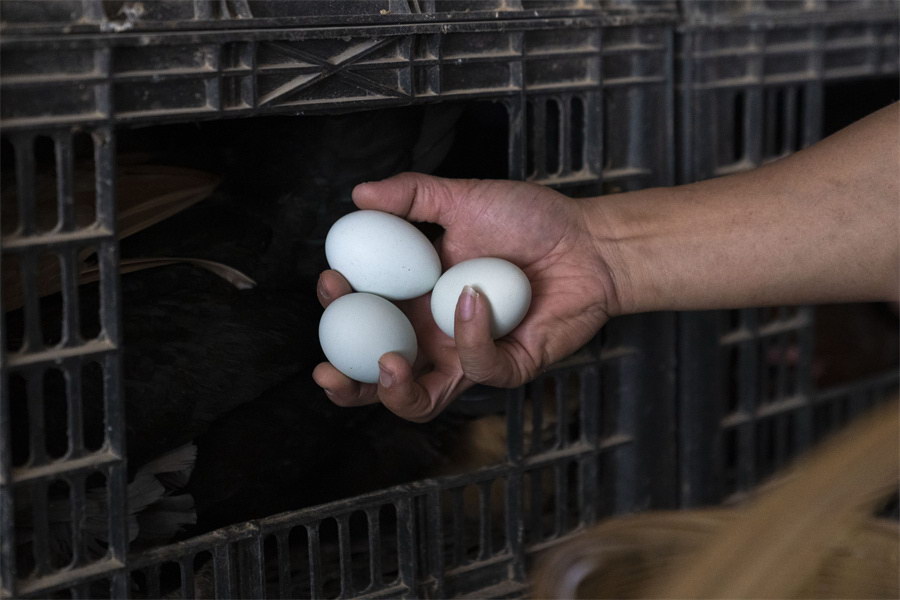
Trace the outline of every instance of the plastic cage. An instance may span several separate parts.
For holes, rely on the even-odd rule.
[[[782,462],[894,385],[893,375],[820,394],[809,387],[812,312],[804,308],[694,315],[653,314],[617,319],[583,350],[526,387],[508,392],[472,391],[471,400],[500,402],[507,450],[502,463],[459,475],[441,477],[227,527],[174,544],[129,554],[122,384],[121,296],[117,271],[115,159],[117,138],[139,126],[277,115],[323,114],[442,102],[493,101],[505,109],[507,177],[542,182],[582,195],[666,185],[747,167],[818,139],[822,82],[832,73],[844,77],[896,72],[897,19],[883,3],[866,3],[867,12],[826,13],[821,2],[805,2],[783,12],[779,3],[741,3],[791,15],[754,21],[752,13],[709,26],[699,23],[702,2],[415,0],[291,2],[112,2],[106,1],[2,2],[0,114],[6,160],[14,165],[17,221],[3,224],[2,259],[19,270],[23,292],[24,343],[14,349],[1,339],[0,451],[0,596],[225,597],[522,596],[530,557],[603,516],[629,511],[710,502],[750,486],[766,473],[752,448],[773,446]],[[62,326],[46,342],[34,272],[47,255],[59,265]],[[84,301],[73,264],[85,248],[97,252],[100,329],[84,328],[77,307]],[[86,224],[72,212],[73,156],[86,145],[93,151],[95,209]],[[54,167],[58,213],[56,227],[43,228],[35,216],[37,158]],[[52,559],[48,547],[60,516],[106,530],[108,546],[100,558],[88,552],[82,529],[66,527],[63,559]],[[760,369],[765,347],[796,342],[804,361]],[[81,383],[89,371],[103,379],[101,411],[87,411]],[[27,430],[31,453],[25,464],[12,464],[9,442],[13,428]],[[66,439],[48,440],[42,433],[46,410],[67,413]],[[23,390],[27,414],[12,412],[14,388]],[[102,440],[84,434],[88,423],[104,423]],[[791,36],[778,38],[780,17],[794,24]],[[50,403],[45,390],[62,390],[62,404]],[[801,425],[765,419],[787,414]],[[791,60],[764,58],[780,50]],[[30,546],[16,544],[27,529]]]
[[[897,4],[889,2],[685,2],[688,23],[678,41],[679,181],[690,182],[747,170],[809,146],[823,136],[825,89],[830,84],[898,76],[898,35]],[[854,403],[848,412],[830,406],[846,396],[848,390],[820,391],[812,389],[811,360],[814,343],[814,309],[810,307],[775,308],[685,313],[679,316],[680,394],[681,501],[687,506],[718,502],[747,490],[780,467],[836,425],[867,407],[867,402]],[[884,396],[896,374],[890,373],[870,383]],[[817,416],[832,411],[843,416],[825,429]],[[799,349],[797,361],[784,360],[792,348]],[[865,397],[868,383],[860,382],[860,393]]]
[[[584,10],[564,18],[505,19],[502,11],[485,21],[470,22],[465,11],[438,25],[423,20],[394,26],[241,28],[200,27],[195,31],[62,35],[24,33],[31,18],[49,27],[54,19],[8,3],[3,43],[2,124],[15,167],[18,220],[4,228],[3,260],[20,268],[24,298],[24,344],[4,351],[2,429],[28,427],[31,452],[26,464],[12,465],[8,447],[2,448],[2,575],[4,596],[182,595],[318,597],[516,594],[524,587],[526,558],[604,514],[674,504],[674,463],[657,457],[674,457],[674,318],[668,314],[622,319],[579,354],[538,381],[507,395],[508,460],[498,466],[238,525],[145,553],[128,554],[121,384],[123,347],[118,322],[121,299],[116,281],[115,168],[116,135],[125,127],[234,117],[335,112],[440,101],[492,100],[507,110],[507,176],[562,186],[572,193],[598,193],[602,186],[631,189],[673,182],[673,19],[662,13],[614,26]],[[45,344],[34,269],[48,253],[61,261],[63,330],[59,343]],[[75,256],[87,247],[101,256],[101,330],[81,331]],[[94,148],[96,215],[86,225],[71,214],[74,147],[87,143]],[[90,518],[110,532],[108,550],[98,559],[88,552],[83,534],[74,527],[62,560],[46,558],[59,510],[78,523]],[[37,225],[33,208],[37,158],[50,148],[57,184],[60,225],[48,231]],[[81,375],[84,368],[103,369],[105,412],[87,416],[105,422],[105,439],[84,440]],[[48,452],[42,429],[47,377],[62,382],[66,406],[46,407],[71,415],[62,451]],[[90,23],[100,3],[70,3],[88,13],[59,13],[59,19]],[[27,414],[11,418],[13,380],[26,390]],[[442,3],[391,3],[441,10]],[[15,537],[27,529],[31,544],[22,549]],[[307,3],[281,3],[296,10]],[[319,3],[337,8],[351,3]]]
[[[311,25],[360,25],[425,22],[527,19],[574,16],[582,16],[589,12],[621,23],[635,18],[636,13],[675,15],[679,9],[675,0],[301,0],[157,0],[153,2],[126,0],[48,0],[38,3],[21,0],[7,0],[4,4],[4,30],[21,32],[97,32],[150,31],[188,29],[225,29]]]

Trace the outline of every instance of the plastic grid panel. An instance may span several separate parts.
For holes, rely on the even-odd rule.
[[[787,464],[790,459],[809,447],[813,440],[811,405],[814,397],[810,374],[813,338],[813,311],[810,307],[775,308],[689,313],[681,316],[680,353],[707,357],[703,370],[688,364],[681,367],[680,461],[682,500],[686,505],[715,503],[748,490],[761,480]]]
[[[729,27],[696,29],[683,37],[679,58],[679,76],[683,143],[690,145],[680,169],[683,181],[698,180],[748,169],[802,148],[818,140],[821,136],[822,83],[844,79],[894,75],[900,70],[898,55],[900,25],[894,15],[880,21],[845,21],[840,23],[777,27]]]
[[[14,154],[16,194],[3,194],[5,221],[0,248],[4,269],[15,269],[20,276],[24,310],[23,326],[14,339],[4,314],[2,353],[3,378],[0,390],[0,414],[3,444],[0,453],[0,525],[3,529],[0,563],[4,595],[38,594],[63,582],[83,576],[117,570],[124,561],[127,547],[125,516],[124,418],[120,387],[117,252],[115,234],[112,159],[115,151],[113,134],[105,127],[89,132],[94,149],[96,210],[89,224],[80,221],[73,202],[73,134],[63,129],[43,133],[52,146],[54,158],[56,221],[51,228],[44,228],[37,208],[35,151],[38,135],[26,132],[11,135],[9,147]],[[85,247],[96,252],[100,271],[101,331],[86,338],[79,323],[76,251]],[[58,262],[62,295],[61,332],[42,330],[39,313],[37,272],[44,256]],[[86,368],[102,370],[103,409],[92,429],[105,431],[102,441],[87,439],[84,432],[89,418],[82,405],[82,378]],[[52,409],[64,412],[68,424],[65,440],[47,439],[44,433],[44,414]],[[65,406],[46,406],[43,391],[46,385],[64,386]],[[104,548],[91,548],[82,525],[91,521],[104,532]],[[27,458],[14,464],[13,430],[20,434],[27,430]],[[99,476],[103,498],[96,498],[86,489],[90,480],[94,486]],[[113,587],[122,592],[125,579],[121,574],[114,576]],[[4,290],[3,303],[10,302],[10,289]],[[29,523],[20,529],[13,528],[16,521]],[[22,392],[14,397],[16,385]]]
[[[823,83],[897,74],[898,70],[898,24],[895,4],[881,2],[835,3],[812,1],[779,3],[750,1],[729,3],[684,3],[696,20],[679,39],[678,62],[679,168],[679,182],[690,182],[750,169],[810,145],[822,137]],[[810,358],[813,344],[813,311],[809,308],[781,308],[683,314],[680,318],[680,373],[682,501],[686,506],[713,503],[743,492],[808,447],[817,438],[812,406],[817,397],[811,388]],[[846,412],[844,423],[855,413]]]
[[[672,25],[601,27],[591,22],[540,22],[535,25],[500,23],[443,27],[440,34],[430,27],[408,26],[393,30],[367,28],[355,38],[320,30],[296,30],[274,34],[216,34],[208,41],[184,34],[105,37],[74,41],[56,37],[52,43],[11,41],[1,46],[5,68],[0,88],[6,98],[0,124],[8,129],[43,127],[50,123],[102,123],[127,124],[369,108],[398,104],[481,98],[504,98],[510,114],[510,177],[560,186],[588,185],[606,178],[609,192],[671,182],[674,154],[664,150],[672,145]],[[67,53],[67,65],[60,65],[56,58],[63,48]],[[564,41],[555,35],[564,24],[569,29]],[[651,132],[657,139],[643,143]],[[601,146],[607,159],[600,163]]]
[[[224,0],[157,0],[150,2],[95,0],[46,0],[36,3],[25,0],[7,0],[0,15],[0,25],[5,32],[94,32],[153,31],[187,29],[239,29],[323,25],[384,24],[436,21],[466,21],[490,19],[543,18],[592,14],[603,14],[620,21],[636,14],[677,14],[677,0]]]
[[[611,438],[602,443],[596,438],[593,446],[581,444],[575,449],[561,447],[572,444],[558,440],[553,447],[532,447],[528,452],[520,451],[523,458],[522,475],[500,475],[508,490],[506,497],[517,498],[527,479],[531,496],[547,493],[556,503],[553,512],[554,526],[529,543],[528,553],[559,541],[584,522],[589,522],[599,513],[607,514],[640,506],[671,505],[665,493],[674,485],[663,476],[652,478],[659,486],[647,486],[642,480],[641,463],[648,444],[654,448],[665,435],[673,435],[670,418],[666,432],[656,431],[661,421],[656,419],[644,420],[632,416],[627,426],[610,433]],[[575,53],[578,64],[572,73],[581,78],[587,73],[589,78],[576,84],[568,78],[569,84],[543,79],[539,68],[526,74],[538,93],[484,96],[503,100],[510,112],[510,172],[523,178],[527,147],[536,155],[543,144],[545,157],[557,153],[560,170],[547,169],[539,176],[536,170],[531,174],[533,179],[559,185],[583,184],[595,194],[602,175],[600,137],[574,134],[574,128],[581,124],[593,131],[603,126],[602,106],[598,92],[600,59],[597,54],[602,37],[597,29],[585,29]],[[236,575],[249,569],[227,542],[204,546],[199,552],[203,557],[190,559],[201,562],[207,555],[214,566],[212,573],[193,573],[202,566],[192,561],[189,569],[184,557],[152,563],[154,553],[133,558],[128,564],[133,575],[131,582],[152,596],[155,590],[154,577],[168,576],[174,568],[182,573],[181,585],[185,593],[205,577],[212,577],[214,590],[221,596],[231,595],[239,588],[244,596],[258,590],[261,578],[247,582]],[[618,67],[618,75],[610,80],[624,89],[632,81],[638,85],[647,84],[640,94],[649,100],[627,114],[629,122],[638,123],[663,107],[671,113],[671,72],[658,66],[671,63],[663,57],[671,55],[671,33],[662,27],[659,32],[645,34],[636,29],[628,36],[620,36],[621,44],[642,46],[638,59],[629,60],[627,67]],[[476,555],[463,564],[455,564],[446,571],[446,589],[474,590],[493,581],[493,588],[510,585],[521,588],[524,570],[523,557],[528,555],[523,545],[516,546],[515,538],[508,538],[506,545],[482,540]],[[629,152],[606,166],[614,177],[634,187],[640,187],[654,181],[664,183],[671,182],[671,167],[666,161],[672,154],[661,147],[652,153]],[[93,572],[63,571],[56,579],[39,581],[37,585],[20,587],[17,593],[36,594],[66,587],[75,595],[96,595],[111,587],[123,585],[121,572],[111,577],[100,569]],[[610,370],[605,394],[611,403],[607,410],[614,411],[613,406],[637,406],[637,396],[648,391],[641,386],[623,386],[620,382],[641,377],[634,365],[641,363],[643,351],[634,357],[632,351],[614,351],[610,357],[611,363],[621,365]],[[645,368],[661,368],[669,374],[668,379],[659,380],[660,387],[653,387],[661,410],[672,417],[672,398],[666,396],[664,381],[671,382],[672,372],[671,351],[675,338],[668,337],[669,344],[659,346],[659,328],[672,333],[672,319],[663,317],[654,329],[643,329],[638,319],[629,326],[642,335],[653,332],[644,349],[656,358],[646,358]],[[523,55],[547,62],[552,70],[566,65],[566,48],[554,46],[553,38],[542,32],[528,31],[526,35],[512,35],[500,40]],[[570,108],[557,110],[558,124],[555,135],[547,135],[547,120],[542,124],[532,121],[526,132],[521,125],[521,116],[527,111],[526,107],[540,104]],[[482,495],[482,527],[484,531],[484,507],[490,503],[496,483],[488,483],[493,476],[482,474],[480,480],[463,483],[463,492],[447,491],[451,498],[458,493]],[[345,590],[340,594],[361,593],[391,596],[401,592],[396,583],[380,583],[361,586],[341,580]],[[447,45],[453,60],[465,59],[472,43],[487,43],[486,38],[461,31],[461,36]],[[162,54],[156,66],[190,69],[192,58],[188,48],[181,47],[169,54]],[[608,143],[639,148],[653,146],[628,139],[644,130],[633,127],[606,136]],[[600,397],[593,391],[582,391],[581,412],[589,414]],[[565,510],[576,500],[581,516],[578,523],[568,522]],[[127,71],[132,63],[140,66],[142,58],[125,53],[119,63]],[[510,411],[509,443],[515,443],[516,435],[516,410]],[[514,557],[498,558],[497,549],[515,547],[519,548]],[[621,388],[634,394],[630,402],[613,400]],[[600,486],[608,497],[600,507],[594,500],[594,491]],[[518,523],[524,516],[512,507],[506,517],[509,523]],[[314,552],[315,558],[306,577],[314,576],[317,568],[315,561],[326,560]],[[147,116],[148,123],[169,120],[170,115]],[[576,457],[567,460],[564,468],[553,461],[564,461],[566,457],[557,455],[561,450]],[[312,584],[309,595],[328,595],[325,590]],[[554,382],[551,387],[562,390],[577,384]],[[514,564],[518,575],[509,583],[509,564]],[[598,464],[595,454],[608,451],[609,458]],[[61,120],[68,122],[81,120],[63,113]],[[28,71],[26,67],[12,77],[25,75]],[[619,122],[615,117],[607,117],[605,123]],[[595,369],[582,364],[576,371]],[[432,42],[440,44],[443,38],[432,36]],[[576,158],[580,154],[583,163],[579,170]],[[30,129],[22,127],[23,135],[30,135]],[[575,378],[592,378],[585,372]],[[549,481],[545,490],[535,487]],[[665,466],[665,462],[654,461],[652,465]],[[665,474],[671,479],[673,472],[671,468]],[[608,328],[612,333],[623,325]],[[645,433],[642,427],[649,427],[653,432]],[[565,423],[569,417],[562,417],[558,423]],[[473,575],[474,571],[482,571],[482,576]],[[541,515],[532,511],[532,519]],[[609,110],[619,110],[613,103]],[[338,545],[338,559],[343,556]],[[667,142],[671,146],[671,131]]]
[[[304,29],[246,32],[104,36],[69,38],[5,38],[0,47],[5,68],[2,90],[5,100],[0,122],[5,128],[30,128],[69,123],[133,123],[248,116],[342,109],[364,109],[384,105],[565,90],[589,90],[599,85],[598,27],[590,20],[543,21],[531,22],[498,22],[349,29]],[[558,30],[565,26],[580,42],[564,49],[545,42],[537,32]],[[56,59],[62,51],[68,56],[64,65]]]
[[[297,597],[304,598],[497,596],[520,595],[526,585],[526,566],[533,555],[575,533],[604,515],[654,506],[674,506],[674,464],[660,458],[674,455],[673,354],[658,342],[661,331],[673,345],[673,316],[658,315],[653,323],[637,317],[625,319],[577,355],[523,388],[506,392],[506,423],[507,461],[474,472],[428,480],[325,505],[245,523],[131,557],[128,566],[132,597]],[[621,385],[650,370],[658,373],[636,386]]]
[[[841,385],[822,390],[816,394],[812,407],[812,433],[814,441],[818,441],[841,428],[854,417],[881,402],[896,397],[900,383],[900,373],[894,370],[846,385]]]
[[[851,11],[896,11],[896,3],[892,0],[718,0],[679,0],[681,11],[690,22],[730,22],[763,18],[807,20],[817,19],[831,12]]]
[[[216,555],[217,558],[215,562],[223,569],[227,567],[232,564],[230,556],[228,553],[219,552]],[[223,590],[232,589],[227,586],[231,586],[234,583],[229,583],[230,579],[226,578],[222,578],[221,581],[217,579],[218,582],[223,586],[222,588]],[[565,477],[565,475],[561,476],[555,473],[551,476],[554,478]],[[159,117],[159,115],[152,117],[148,117],[148,119],[153,120],[157,120]],[[553,100],[555,102],[565,103],[565,100]],[[606,106],[612,106],[612,102],[611,104],[608,99]],[[605,72],[608,68],[604,62],[604,70]],[[622,81],[623,85],[627,85],[627,81]],[[563,114],[564,111],[558,111],[559,114]],[[621,137],[627,139],[627,135],[624,135]],[[790,137],[786,135],[785,139],[790,139]],[[608,110],[605,114],[611,114]],[[545,143],[547,140],[547,136],[545,136]],[[542,476],[539,478],[534,479],[541,479],[544,477]],[[636,145],[636,147],[640,148],[640,145]],[[633,185],[639,185],[637,182]],[[576,111],[572,111],[573,115]],[[545,57],[538,57],[541,58],[547,58]],[[476,487],[479,486],[475,483]],[[524,43],[522,47],[524,48]],[[215,118],[214,116],[210,118]],[[482,491],[478,493],[483,493]],[[82,583],[78,585],[83,585]],[[640,164],[640,161],[637,162]],[[657,173],[660,171],[656,171]],[[102,52],[101,55],[102,57]],[[451,80],[452,82],[452,77]],[[515,413],[510,413],[513,414]]]
[[[603,140],[605,193],[612,193],[668,184],[673,181],[675,164],[674,153],[659,153],[662,148],[671,148],[674,136],[673,83],[674,32],[669,28],[649,26],[625,26],[604,29],[603,80],[604,107]]]

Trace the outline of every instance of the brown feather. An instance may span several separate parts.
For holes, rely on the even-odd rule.
[[[219,183],[219,177],[198,170],[160,165],[140,165],[128,164],[119,166],[116,190],[117,198],[117,238],[122,239],[147,228],[186,209],[209,196]],[[93,169],[88,165],[79,165],[75,170],[73,189],[74,220],[77,229],[86,229],[98,226],[95,209],[96,199]],[[55,174],[43,172],[38,175],[35,186],[35,223],[38,231],[51,232],[57,225],[58,215]],[[20,261],[5,255],[2,262],[3,307],[7,312],[24,306],[24,290],[23,275]],[[56,255],[46,254],[39,258],[30,275],[34,277],[37,296],[42,297],[61,291],[61,265]],[[2,207],[2,220],[5,224],[19,222],[17,191],[13,188],[5,192]],[[85,248],[78,253],[76,268],[80,277],[89,268],[87,263],[94,250]],[[3,237],[15,238],[17,234],[12,232]]]

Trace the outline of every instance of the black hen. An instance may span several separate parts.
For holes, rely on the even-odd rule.
[[[454,426],[447,420],[427,426],[410,425],[377,406],[348,411],[331,405],[311,380],[310,371],[321,358],[316,334],[320,308],[314,293],[315,277],[324,265],[320,241],[335,216],[353,209],[348,194],[356,183],[385,177],[401,170],[436,164],[452,136],[455,110],[431,111],[412,109],[299,119],[264,119],[148,129],[122,133],[120,148],[164,153],[166,163],[203,168],[223,174],[223,184],[213,197],[121,242],[122,257],[187,257],[214,260],[238,269],[259,283],[253,290],[239,290],[212,274],[189,265],[174,265],[122,276],[123,369],[129,470],[133,477],[141,465],[198,437],[198,456],[189,489],[197,496],[199,529],[343,497],[422,476],[426,467],[442,460],[440,445],[452,439]],[[67,448],[65,382],[61,379],[44,382],[45,436],[50,455],[61,456]],[[83,373],[84,438],[98,448],[104,432],[102,372],[98,369]],[[84,286],[80,295],[83,331],[99,331],[96,286]],[[58,294],[41,301],[43,332],[60,331],[61,300]],[[24,380],[14,380],[11,389],[16,423],[27,421]],[[15,427],[14,462],[23,464],[28,454],[28,428]],[[11,347],[21,338],[22,311],[6,315]]]
[[[379,405],[342,409],[329,401],[305,373],[271,390],[259,399],[239,407],[216,421],[205,434],[197,439],[198,460],[187,490],[195,498],[198,515],[198,529],[204,531],[228,524],[339,499],[424,477],[446,462],[459,434],[459,420],[447,415],[427,424],[416,424],[400,419]]]

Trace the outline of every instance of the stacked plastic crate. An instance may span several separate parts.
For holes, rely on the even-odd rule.
[[[134,126],[279,115],[303,115],[442,102],[496,102],[507,111],[507,176],[553,185],[572,195],[593,195],[689,181],[746,169],[811,143],[821,136],[822,85],[829,80],[898,73],[896,4],[889,2],[735,2],[558,0],[46,1],[3,0],[0,86],[4,165],[13,164],[17,219],[2,224],[1,258],[21,272],[25,334],[18,348],[0,339],[0,597],[384,597],[513,596],[523,594],[530,557],[603,516],[628,511],[716,501],[746,488],[818,437],[813,413],[843,403],[848,389],[820,393],[810,386],[813,310],[788,308],[685,315],[657,314],[614,319],[593,342],[531,384],[508,392],[476,390],[469,398],[505,405],[507,455],[502,464],[240,524],[142,553],[128,553],[123,435],[121,303],[117,280],[115,159],[117,135]],[[34,270],[44,255],[59,257],[64,330],[49,336],[42,328]],[[98,251],[102,330],[85,331],[78,319],[77,253],[86,248]],[[96,209],[87,224],[71,214],[73,148],[85,144],[94,148]],[[105,413],[85,416],[105,422],[104,440],[84,440],[80,378],[85,369],[103,370]],[[57,184],[58,225],[43,229],[34,216],[36,168],[48,149]],[[67,525],[68,550],[48,559],[51,522],[86,523],[105,529],[110,547],[100,560],[89,555],[80,527]],[[46,440],[42,434],[45,409],[71,414],[66,440]],[[849,389],[860,409],[894,381],[887,376]],[[29,431],[30,457],[14,465],[9,442],[12,429]],[[66,389],[66,407],[45,406],[44,387],[48,382]],[[12,380],[25,390],[27,411],[13,413]],[[767,361],[790,344],[798,349],[799,362]],[[104,490],[100,503],[86,499],[87,482]]]
[[[682,7],[684,23],[678,49],[679,182],[685,183],[751,169],[810,145],[822,137],[826,85],[898,76],[898,4],[890,0],[833,1],[829,0],[750,0],[727,2],[684,0]],[[680,407],[679,432],[681,500],[686,506],[717,502],[749,489],[818,439],[887,394],[896,384],[896,370],[834,390],[815,390],[812,385],[814,309],[809,306],[683,314],[679,319],[679,387]]]
[[[674,182],[673,80],[674,6],[668,3],[603,8],[594,1],[443,1],[426,0],[263,2],[107,2],[82,0],[35,3],[4,1],[0,123],[15,173],[17,220],[3,224],[3,264],[18,267],[24,292],[25,343],[15,348],[3,343],[0,469],[0,595],[5,597],[86,596],[276,597],[514,595],[524,587],[527,557],[604,514],[674,504],[674,317],[666,314],[620,320],[580,353],[527,387],[500,396],[506,406],[508,458],[497,466],[235,526],[139,554],[128,553],[123,435],[121,305],[116,273],[115,154],[117,133],[132,126],[282,114],[299,115],[448,101],[500,102],[508,112],[508,176],[555,185],[574,195],[669,184]],[[58,343],[45,344],[33,268],[44,255],[60,257],[65,328]],[[75,256],[83,248],[98,249],[103,326],[99,332],[80,331]],[[73,147],[86,141],[94,147],[96,214],[86,223],[71,217]],[[79,378],[84,368],[103,369],[105,414],[106,439],[86,443],[81,434],[82,394]],[[58,226],[42,230],[33,217],[38,149],[49,146],[57,183]],[[42,430],[44,408],[71,414],[64,454],[49,454]],[[109,547],[101,559],[92,558],[79,525],[87,519],[108,533]],[[26,428],[31,451],[23,464],[12,464],[9,433]],[[65,382],[67,406],[46,408],[43,385],[48,377]],[[68,548],[48,559],[52,524],[64,528]],[[13,379],[21,381],[27,398],[10,398]],[[24,412],[13,412],[14,400],[26,403]]]

